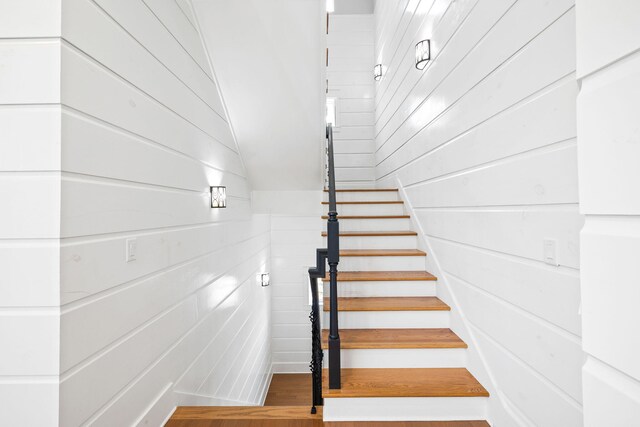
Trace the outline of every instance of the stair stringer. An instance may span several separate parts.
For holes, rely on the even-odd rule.
[[[405,212],[410,215],[412,229],[418,232],[417,241],[418,249],[427,252],[427,270],[438,277],[437,296],[451,307],[451,311],[449,312],[451,329],[468,344],[467,353],[467,368],[489,392],[490,396],[487,401],[487,421],[494,427],[509,427],[513,426],[536,427],[506,396],[500,389],[479,344],[474,328],[470,324],[458,299],[440,265],[437,254],[433,250],[428,237],[420,223],[412,204],[399,177],[396,174],[395,179],[400,200],[404,201]]]

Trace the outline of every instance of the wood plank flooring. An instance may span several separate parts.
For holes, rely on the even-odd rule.
[[[311,374],[274,374],[267,396],[266,402],[270,402],[270,406],[237,407],[178,407],[166,425],[168,427],[491,427],[484,421],[434,421],[430,422],[414,421],[330,422],[322,423],[322,407],[318,407],[318,413],[314,415],[310,414],[311,388]]]
[[[310,406],[312,402],[312,393],[311,395],[312,382],[310,374],[274,374],[270,385],[264,405],[267,406]]]
[[[491,427],[486,421],[371,421],[369,422],[328,422],[324,423],[324,427]]]
[[[320,410],[315,419],[304,416],[300,418],[250,418],[242,415],[243,410],[253,411],[253,407],[233,407],[239,418],[217,418],[215,411],[209,414],[198,412],[197,416],[201,418],[189,418],[188,406],[178,418],[171,418],[165,426],[170,427],[491,427],[486,421],[433,421],[429,422],[421,421],[388,421],[352,422],[323,422]],[[229,407],[221,407],[226,410]],[[294,411],[291,416],[295,416]],[[307,408],[298,408],[302,410]]]

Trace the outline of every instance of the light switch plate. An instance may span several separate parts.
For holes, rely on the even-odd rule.
[[[557,244],[556,240],[550,239],[546,239],[543,241],[544,251],[544,262],[549,265],[558,266],[557,257],[557,252],[556,250]]]
[[[133,238],[131,239],[127,239],[126,242],[126,262],[131,262],[136,260],[137,258],[137,239]]]

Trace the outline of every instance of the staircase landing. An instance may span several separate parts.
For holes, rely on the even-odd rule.
[[[422,421],[412,422],[408,421],[386,422],[322,422],[322,407],[318,408],[318,413],[314,415],[309,414],[309,407],[294,406],[250,407],[235,406],[233,407],[178,407],[166,425],[166,427],[490,427],[485,421],[434,421],[428,422]]]
[[[463,421],[369,421],[357,422],[353,421],[323,422],[323,407],[318,407],[318,414],[310,414],[310,405],[306,403],[311,401],[311,374],[274,374],[265,402],[266,406],[198,407],[178,407],[166,425],[168,427],[490,427],[488,423],[479,420]]]

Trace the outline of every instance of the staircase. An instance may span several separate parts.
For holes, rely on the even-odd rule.
[[[327,369],[323,370],[324,421],[422,420],[426,421],[479,420],[486,419],[487,391],[466,368],[466,345],[449,327],[450,307],[436,296],[437,278],[425,270],[426,253],[418,249],[417,233],[411,230],[411,222],[396,189],[336,189],[340,228],[340,261],[338,271],[338,314],[341,349],[341,389],[329,389]],[[322,342],[326,368],[328,359],[328,330],[323,330]],[[323,325],[328,325],[329,302],[325,297]],[[329,296],[326,275],[324,295]]]
[[[307,427],[377,427],[380,421],[392,421],[383,425],[421,427],[489,427],[486,418],[488,392],[465,367],[467,344],[449,328],[450,307],[436,296],[437,278],[425,270],[427,254],[418,249],[417,233],[411,230],[411,222],[396,189],[337,190],[340,227],[340,259],[338,277],[338,318],[340,329],[341,389],[329,388],[327,368],[322,371],[322,393],[325,405],[312,414],[309,406],[221,407],[179,407],[166,425],[170,427]],[[328,366],[328,330],[324,329],[319,342],[324,351],[324,368]],[[325,297],[323,325],[328,326],[329,301]],[[324,279],[324,295],[329,297],[328,272]]]

